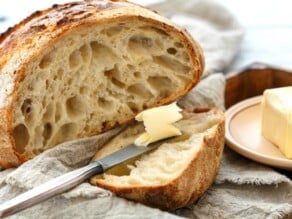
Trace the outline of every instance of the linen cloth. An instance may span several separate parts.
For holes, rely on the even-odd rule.
[[[117,197],[110,192],[91,185],[87,181],[68,192],[57,196],[12,216],[9,218],[180,218],[184,217],[191,218],[286,218],[292,217],[292,182],[285,176],[280,174],[272,169],[242,157],[226,147],[223,156],[220,169],[215,182],[201,198],[195,203],[172,212],[167,212],[152,208]],[[230,64],[237,53],[243,36],[243,31],[233,15],[223,7],[215,2],[207,0],[168,0],[152,5],[153,8],[188,30],[202,46],[206,57],[206,67],[203,81],[188,94],[178,102],[182,107],[207,106],[217,106],[224,110],[224,94],[225,80],[224,75],[220,73]],[[104,142],[119,132],[118,128],[104,134],[93,137],[65,143],[45,152],[15,169],[11,169],[0,172],[0,204],[9,199],[52,178],[87,164]]]

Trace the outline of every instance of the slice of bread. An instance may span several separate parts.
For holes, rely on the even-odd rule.
[[[183,95],[199,82],[204,66],[203,55],[199,46],[186,31],[154,12],[138,5],[126,2],[113,2],[105,1],[83,1],[53,6],[46,10],[36,12],[26,19],[0,36],[0,166],[7,167],[17,166],[45,150],[65,141],[97,134],[130,120],[138,113],[148,108],[168,103]]]
[[[191,112],[183,112],[183,119],[174,124],[185,133],[176,139],[161,145],[155,151],[115,167],[103,174],[92,177],[90,181],[93,184],[104,188],[110,190],[119,196],[151,206],[160,208],[164,210],[173,210],[191,203],[198,199],[209,187],[214,180],[218,171],[224,146],[224,113],[217,109],[198,109]],[[98,152],[94,158],[96,160],[132,143],[144,130],[142,124],[137,124],[129,127],[109,142]]]

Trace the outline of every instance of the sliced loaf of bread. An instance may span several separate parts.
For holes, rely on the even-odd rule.
[[[164,210],[173,210],[187,205],[198,199],[210,186],[214,181],[219,168],[224,145],[224,132],[225,128],[224,117],[224,113],[217,109],[199,109],[183,113],[183,119],[173,124],[181,130],[184,134],[169,142],[163,144],[154,151],[110,169],[106,173],[92,177],[90,181],[93,184],[104,188],[110,190],[119,196],[151,206],[160,208]],[[137,124],[129,127],[109,142],[100,150],[96,154],[94,159],[97,160],[111,153],[132,143],[144,130],[142,124]]]
[[[65,141],[97,134],[130,120],[138,113],[148,108],[168,103],[183,95],[199,82],[204,66],[203,55],[199,46],[190,36],[187,31],[177,26],[155,12],[141,6],[127,2],[97,1],[92,0],[56,5],[46,10],[36,12],[29,17],[0,36],[0,165],[5,168],[16,166],[44,151]]]

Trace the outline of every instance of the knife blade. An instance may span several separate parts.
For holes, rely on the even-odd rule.
[[[60,176],[23,193],[8,201],[7,201],[0,205],[0,217],[5,217],[16,213],[34,205],[50,198],[58,194],[65,192],[83,182],[87,179],[95,175],[100,174],[113,167],[132,158],[133,158],[153,150],[163,143],[172,139],[176,137],[176,136],[168,138],[149,144],[147,147],[141,146],[136,146],[135,144],[131,144],[99,160],[94,161],[85,166],[72,171]]]

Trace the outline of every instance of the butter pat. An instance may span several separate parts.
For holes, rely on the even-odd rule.
[[[172,124],[182,118],[181,109],[175,104],[177,103],[172,103],[172,104],[164,106],[154,108],[146,110],[140,113],[135,117],[137,121],[143,121],[145,128],[145,132],[135,140],[135,144],[139,146],[146,146],[151,143],[159,140],[173,136],[180,135],[182,134],[180,130]]]
[[[292,159],[292,86],[288,87],[278,88],[273,89],[269,89],[264,92],[263,98],[261,106],[262,115],[261,124],[262,133],[265,138],[274,144],[279,147],[280,151],[289,159]]]

